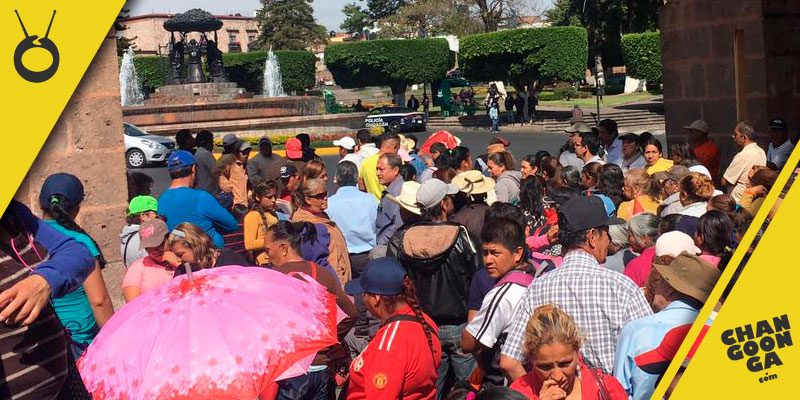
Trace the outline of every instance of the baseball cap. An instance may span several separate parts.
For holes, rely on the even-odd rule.
[[[634,358],[636,365],[644,371],[650,374],[659,375],[665,373],[670,363],[674,358],[676,354],[691,328],[692,324],[684,324],[670,330],[666,333],[659,346],[652,350],[642,353]],[[689,357],[692,357],[693,352],[690,352]]]
[[[637,142],[637,144],[640,140],[640,136],[633,132],[629,132],[619,136],[620,140],[624,142]]]
[[[297,159],[302,158],[302,144],[298,138],[292,138],[287,141],[285,145],[287,157],[293,159]]]
[[[415,181],[407,181],[402,184],[400,195],[396,196],[389,194],[385,195],[389,200],[394,202],[409,211],[420,216],[421,213],[420,209],[417,205],[417,192],[420,186],[420,184]]]
[[[161,245],[169,232],[166,224],[161,218],[153,218],[142,223],[139,229],[140,244],[138,249],[143,250],[147,248],[157,247]]]
[[[422,183],[419,187],[416,194],[416,202],[424,208],[430,208],[437,205],[448,195],[452,195],[458,193],[459,191],[458,187],[451,183],[449,184],[435,178],[431,178]]]
[[[668,179],[673,181],[678,182],[684,177],[688,175],[691,171],[686,167],[682,165],[673,165],[668,171],[664,171],[655,173],[654,175],[659,181],[663,181]]]
[[[588,196],[578,195],[565,202],[559,209],[558,216],[560,226],[569,231],[580,231],[599,227],[626,223],[624,220],[608,216],[602,200],[596,196]]]
[[[700,254],[701,250],[696,246],[692,237],[681,231],[676,230],[664,233],[657,239],[655,247],[656,257],[667,255],[674,257],[684,252],[688,252],[692,254]]]
[[[663,265],[654,263],[653,266],[663,278],[671,287],[679,292],[698,300],[704,303],[707,299],[717,282],[721,274],[719,270],[698,256],[685,251],[676,257],[670,265]]]
[[[470,195],[475,194],[483,194],[487,193],[495,187],[496,183],[493,178],[484,176],[480,171],[474,170],[468,170],[457,175],[453,178],[452,183],[457,186],[460,191]]]
[[[242,151],[251,150],[252,148],[251,144],[247,141],[243,140],[240,140],[240,142],[238,146],[237,146],[239,151]]]
[[[45,209],[49,209],[51,204],[51,197],[58,194],[64,198],[59,202],[66,208],[70,208],[78,205],[84,198],[84,188],[82,183],[79,178],[71,174],[65,173],[56,173],[48,177],[43,184],[39,197],[40,205]]]
[[[170,155],[168,159],[167,166],[169,171],[172,171],[184,168],[189,167],[195,164],[195,159],[193,155],[189,152],[185,150],[177,150]]]
[[[291,163],[288,163],[280,167],[279,173],[279,177],[282,179],[287,179],[291,177],[296,175],[298,171],[295,165]]]
[[[785,119],[779,117],[771,120],[769,124],[769,130],[780,131],[784,131],[788,130],[788,127],[786,122]]]
[[[229,133],[224,136],[222,141],[222,145],[225,147],[230,146],[236,144],[239,140],[237,136],[235,134]]]
[[[690,130],[694,130],[699,131],[705,133],[709,133],[709,128],[708,124],[705,120],[701,119],[700,119],[693,121],[690,125],[686,126],[683,126],[683,129]]]
[[[688,168],[689,172],[694,172],[702,174],[706,176],[710,179],[714,179],[711,176],[710,171],[704,166],[700,164],[696,165],[695,165]]]
[[[149,211],[157,211],[157,199],[151,196],[140,195],[133,198],[130,202],[128,210],[128,216],[133,215]]]
[[[565,129],[565,132],[570,133],[577,133],[575,132],[583,133],[587,133],[592,132],[592,130],[589,126],[589,125],[583,122],[577,122]]]
[[[349,281],[345,286],[345,292],[349,295],[355,295],[366,293],[381,295],[398,295],[403,293],[403,281],[408,272],[404,268],[394,257],[383,257],[371,261],[367,264],[363,272],[359,278]]]
[[[355,140],[352,137],[346,136],[340,139],[336,140],[333,141],[333,145],[335,146],[344,148],[348,150],[352,150],[355,148],[356,144]]]

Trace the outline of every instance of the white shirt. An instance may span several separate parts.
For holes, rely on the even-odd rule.
[[[527,290],[527,288],[516,283],[507,282],[499,286],[495,287],[488,292],[484,298],[480,309],[471,322],[467,325],[466,330],[469,333],[479,342],[488,348],[492,348],[502,334],[509,331],[511,327],[513,318],[518,304]]]
[[[604,159],[601,157],[597,155],[594,155],[593,157],[588,160],[585,164],[585,165],[590,163],[595,162],[602,164],[604,164],[606,163]]]
[[[379,150],[374,143],[368,143],[368,144],[361,145],[359,151],[355,154],[359,157],[359,161],[360,162],[356,163],[359,168],[365,159],[373,155],[378,154]]]
[[[612,163],[622,167],[623,159],[624,157],[622,153],[622,141],[618,138],[616,138],[608,149],[606,149],[606,159],[608,163]]]
[[[636,169],[646,169],[646,161],[641,153],[637,153],[636,157],[630,161],[623,158],[622,163],[620,166],[624,174],[629,170]]]
[[[776,148],[774,148],[772,143],[769,143],[768,147],[767,158],[768,161],[774,163],[781,170],[788,160],[795,146],[790,140],[788,140]]]
[[[689,205],[681,207],[677,214],[696,217],[700,217],[707,212],[707,202],[696,202],[698,203],[693,203]]]
[[[731,195],[737,203],[741,198],[745,190],[748,179],[748,175],[753,166],[765,166],[767,160],[765,152],[755,143],[750,143],[742,148],[740,152],[735,155],[732,161],[726,170],[723,176],[726,181],[735,186],[731,193]]]
[[[560,164],[565,167],[569,165],[582,169],[585,164],[574,152],[569,151],[565,151],[560,154],[559,161]]]

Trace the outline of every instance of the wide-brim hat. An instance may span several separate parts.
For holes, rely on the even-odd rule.
[[[460,191],[469,195],[480,194],[485,194],[495,188],[496,184],[495,180],[491,177],[487,177],[477,170],[468,170],[470,171],[463,172],[457,175],[452,179],[452,183],[456,185]]]
[[[402,184],[401,192],[397,197],[387,193],[386,197],[408,211],[421,216],[421,211],[417,204],[416,198],[420,185],[417,181],[407,181]]]
[[[674,259],[670,265],[663,265],[654,263],[653,266],[668,284],[677,291],[705,303],[716,284],[721,274],[718,269],[698,256],[687,252],[683,252]]]

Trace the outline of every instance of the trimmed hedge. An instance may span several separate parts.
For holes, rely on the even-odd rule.
[[[659,32],[646,32],[648,33],[627,34],[622,36],[622,51],[624,60],[627,70],[627,75],[639,79],[646,79],[648,83],[661,83],[663,78],[660,36]]]
[[[345,88],[355,88],[371,86],[393,86],[440,80],[444,77],[449,67],[450,51],[446,39],[409,39],[407,40],[378,40],[328,45],[325,51],[325,61],[337,84]]]
[[[223,53],[223,61],[229,80],[236,83],[241,87],[254,94],[261,94],[263,85],[263,73],[268,52],[249,52],[247,53]],[[314,86],[315,80],[315,65],[317,58],[313,53],[306,51],[274,51],[280,63],[284,89],[288,92],[295,91],[301,92]],[[136,70],[145,92],[153,93],[157,87],[163,86],[168,78],[169,62],[168,57],[145,56],[133,58]]]
[[[525,84],[542,79],[552,79],[566,81],[577,81],[584,76],[588,54],[588,38],[586,29],[572,26],[564,27],[551,27],[508,30],[467,36],[461,39],[460,56],[464,61],[464,73],[470,80],[479,81],[499,80]]]

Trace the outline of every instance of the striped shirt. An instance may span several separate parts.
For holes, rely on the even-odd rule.
[[[631,321],[652,314],[651,309],[639,288],[628,278],[618,272],[602,268],[592,254],[579,250],[574,250],[565,254],[561,268],[537,278],[526,291],[517,309],[512,327],[502,350],[502,354],[524,362],[523,346],[525,339],[525,329],[528,321],[537,307],[553,303],[572,316],[580,330],[586,337],[582,350],[585,358],[594,368],[601,368],[607,373],[612,373],[618,337],[624,326]]]

